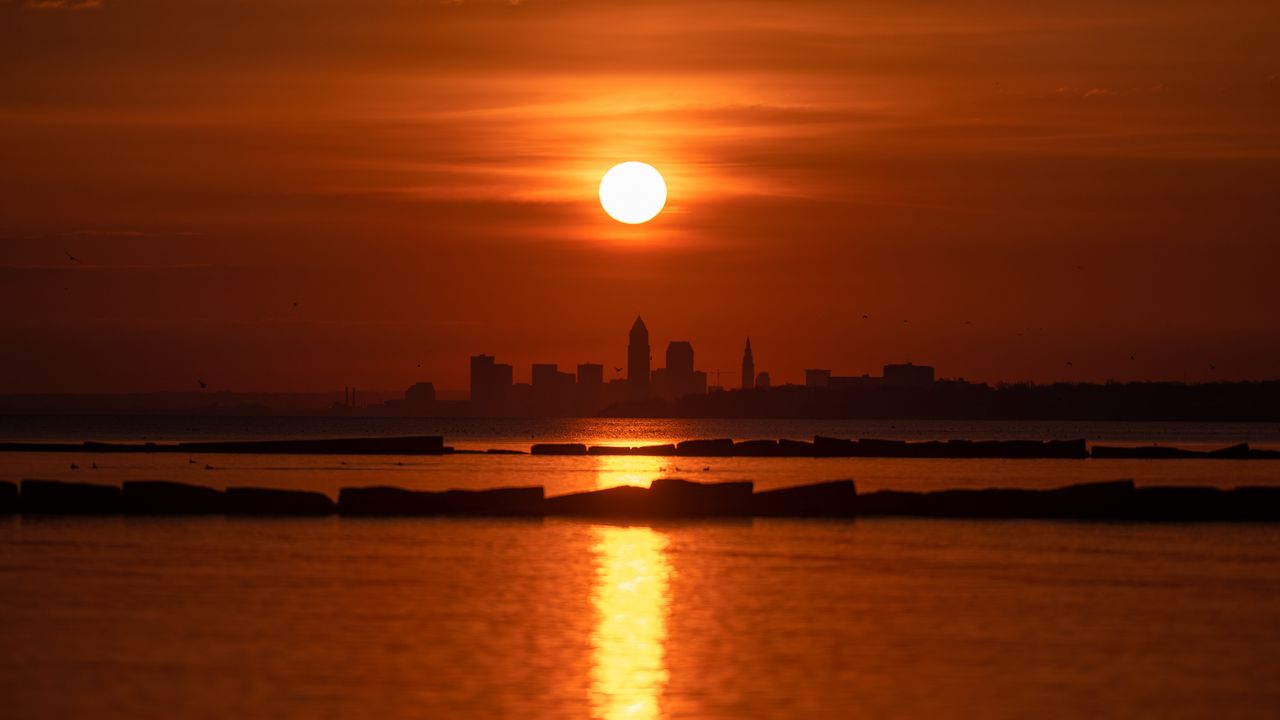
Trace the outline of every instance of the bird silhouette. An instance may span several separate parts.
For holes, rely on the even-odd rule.
[[[214,470],[215,468],[211,465],[210,464],[206,464],[204,468],[206,470]]]
[[[70,465],[70,469],[73,470],[78,470],[79,466],[73,463],[71,464]]]
[[[1073,363],[1071,361],[1067,361],[1066,364],[1067,367],[1073,367]]]
[[[863,314],[861,318],[865,320],[870,318],[869,317],[867,314]]]
[[[194,459],[190,458],[189,457],[188,463],[191,464],[196,464],[196,462]]]
[[[295,302],[292,303],[292,306],[296,308],[299,306],[299,303],[295,301]]]
[[[64,250],[64,252],[70,262],[74,263],[78,263],[82,262],[77,258],[68,251]]]
[[[615,367],[615,372],[620,372],[624,369],[620,367]]]
[[[1135,360],[1135,356],[1131,354],[1129,357],[1129,358],[1131,361]]]
[[[207,384],[202,380],[197,379],[197,381],[201,389],[205,389],[207,388]]]

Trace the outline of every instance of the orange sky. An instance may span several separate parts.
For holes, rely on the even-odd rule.
[[[627,329],[638,312],[648,322],[658,363],[669,339],[692,340],[700,369],[735,371],[749,333],[759,370],[799,383],[805,366],[874,374],[885,361],[932,362],[941,376],[988,380],[1220,379],[1280,377],[1280,4],[1273,2],[883,2],[718,0],[459,2],[399,0],[109,0],[0,3],[0,392],[194,389],[196,376],[222,390],[393,389],[423,378],[445,388],[465,387],[468,354],[485,351],[515,364],[522,381],[531,362],[624,364]],[[652,223],[632,227],[609,220],[596,201],[596,182],[613,163],[635,159],[655,165],[669,181],[668,208]]]

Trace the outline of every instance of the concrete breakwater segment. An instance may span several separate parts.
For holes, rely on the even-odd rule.
[[[613,446],[590,446],[580,443],[543,443],[532,445],[531,455],[649,456],[704,457],[911,458],[964,459],[1084,459],[1088,458],[1165,459],[1280,459],[1280,451],[1252,449],[1246,443],[1209,451],[1191,450],[1160,446],[1121,447],[1095,446],[1091,449],[1084,439],[1037,441],[1013,440],[970,441],[961,440],[909,442],[901,440],[867,439],[845,439],[816,436],[812,442],[786,439],[735,441],[731,439],[691,440],[673,444],[631,447]]]
[[[1073,485],[1047,490],[1001,488],[918,492],[884,490],[860,495],[851,479],[756,492],[751,482],[699,483],[678,479],[658,479],[648,488],[626,486],[546,498],[542,487],[432,492],[382,486],[341,489],[337,502],[318,492],[264,488],[233,487],[224,490],[160,481],[132,481],[116,486],[29,479],[17,486],[0,482],[0,512],[30,515],[177,515],[407,517],[569,517],[638,520],[775,517],[815,518],[906,517],[1102,520],[1115,521],[1280,521],[1280,487],[1248,486],[1227,490],[1205,487],[1136,487],[1128,480]]]
[[[1018,440],[959,440],[913,442],[870,438],[848,439],[815,436],[813,440],[771,439],[736,441],[727,438],[686,440],[678,443],[641,446],[590,446],[578,442],[533,444],[529,454],[545,456],[777,457],[840,458],[1039,459],[1280,459],[1280,451],[1251,448],[1245,443],[1214,450],[1194,450],[1155,445],[1131,447],[1096,445],[1091,448],[1084,439],[1036,441]],[[155,443],[108,443],[89,441],[81,443],[0,443],[0,452],[170,453],[203,454],[379,455],[516,454],[521,452],[512,449],[458,450],[445,445],[442,436],[410,436],[406,437]]]
[[[372,487],[342,488],[339,493],[338,510],[340,515],[357,517],[472,516],[508,517],[543,516],[545,499],[543,487],[523,487],[468,491],[464,490],[451,490],[439,492],[410,490],[397,487],[377,486]]]

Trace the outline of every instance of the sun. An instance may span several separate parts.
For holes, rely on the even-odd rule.
[[[606,213],[619,222],[630,224],[639,224],[649,221],[661,212],[666,202],[667,188],[662,175],[653,167],[643,162],[631,161],[613,166],[603,177],[600,183],[599,192],[601,204]]]

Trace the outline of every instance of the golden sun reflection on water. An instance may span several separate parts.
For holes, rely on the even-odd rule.
[[[668,681],[665,646],[669,608],[669,582],[673,571],[667,557],[667,536],[646,527],[598,527],[595,549],[598,564],[597,581],[593,597],[598,621],[592,635],[592,672],[590,693],[593,716],[608,720],[654,718],[660,716],[659,699]]]
[[[667,469],[672,467],[671,458],[648,456],[596,456],[596,490],[628,485],[648,488],[653,480],[667,476]]]

